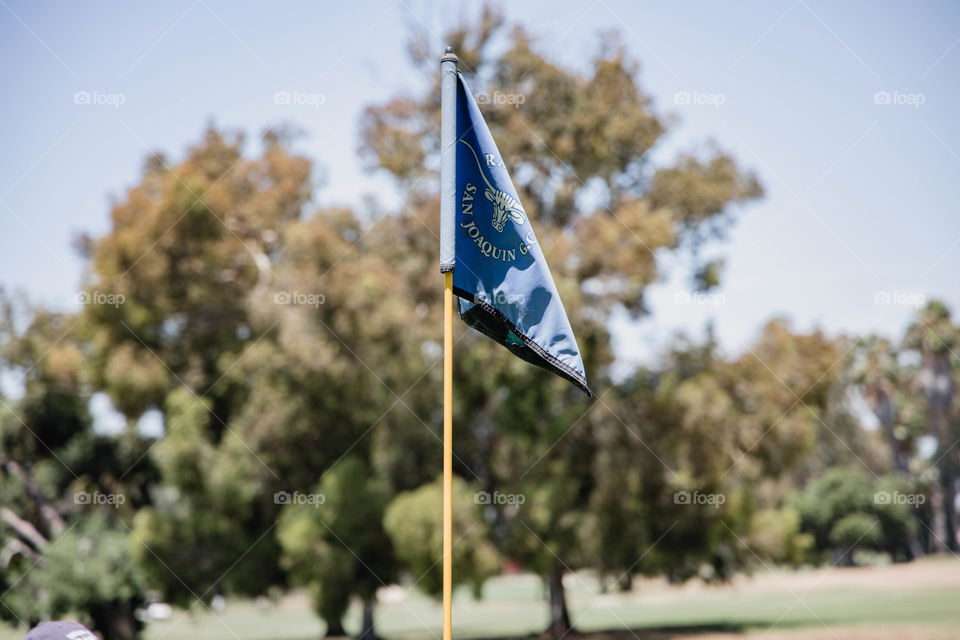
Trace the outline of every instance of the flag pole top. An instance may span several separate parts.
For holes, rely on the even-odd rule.
[[[457,63],[458,59],[452,46],[446,46],[444,54],[441,58],[441,62],[445,62],[450,61]]]

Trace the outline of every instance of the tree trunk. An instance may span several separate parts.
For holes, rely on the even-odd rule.
[[[956,472],[953,457],[953,452],[949,450],[953,440],[949,428],[948,418],[943,412],[931,411],[935,434],[939,442],[937,467],[938,477],[933,487],[932,503],[934,536],[932,543],[937,551],[958,552],[957,529],[955,508],[956,500]]]
[[[854,551],[853,547],[847,548],[835,548],[833,551],[833,567],[853,567],[854,565],[853,551]]]
[[[342,621],[338,619],[339,620],[327,621],[327,629],[325,635],[326,638],[343,637],[347,635],[342,625]]]
[[[108,602],[98,604],[90,608],[90,615],[94,629],[99,633],[103,640],[137,640],[144,625],[135,616],[135,602],[128,600],[115,599]]]
[[[910,477],[910,471],[909,467],[910,455],[909,447],[904,442],[897,439],[895,429],[898,418],[890,393],[883,383],[873,385],[871,389],[872,393],[868,394],[872,399],[870,403],[871,409],[881,425],[886,437],[895,470],[906,477]],[[916,527],[918,532],[910,537],[907,543],[907,560],[911,561],[923,555],[924,551],[919,534],[923,521],[919,512],[914,509],[914,516],[920,526]]]
[[[943,534],[947,550],[954,553],[958,551],[956,515],[955,509],[956,501],[956,477],[952,460],[950,460],[951,454],[947,453],[941,462],[940,479],[942,491],[941,495],[943,515]]]
[[[909,474],[909,451],[904,448],[904,443],[897,439],[895,432],[897,418],[892,399],[886,389],[881,385],[877,385],[873,390],[874,399],[872,409],[875,416],[881,424],[889,446],[894,467],[899,473]]]
[[[374,627],[374,612],[375,596],[363,598],[362,625],[359,640],[379,640]]]
[[[954,386],[952,365],[949,352],[942,350],[924,356],[923,384],[927,397],[929,413],[934,433],[938,440],[938,459],[937,465],[939,476],[939,501],[935,494],[932,506],[934,513],[935,531],[934,543],[938,549],[954,552],[958,550],[956,515],[955,508],[957,474],[954,453],[950,449],[955,439],[951,424],[951,416]]]
[[[563,567],[558,560],[550,571],[549,581],[550,625],[547,632],[554,637],[563,636],[570,632],[572,628],[566,603],[563,582]]]

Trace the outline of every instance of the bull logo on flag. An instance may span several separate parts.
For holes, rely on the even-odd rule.
[[[523,225],[525,221],[525,213],[519,200],[493,185],[487,177],[482,165],[476,152],[470,144],[461,138],[460,142],[468,147],[476,160],[479,172],[487,187],[484,192],[485,197],[493,204],[492,226],[498,232],[503,232],[507,220],[511,220],[517,225]]]

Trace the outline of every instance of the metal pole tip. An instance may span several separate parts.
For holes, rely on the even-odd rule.
[[[452,46],[448,46],[445,48],[445,52],[441,59],[441,62],[448,61],[458,62],[458,59],[456,55]]]

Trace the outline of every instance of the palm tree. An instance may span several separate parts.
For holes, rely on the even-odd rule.
[[[933,499],[934,527],[935,539],[940,547],[953,552],[958,551],[956,512],[957,451],[958,437],[953,423],[954,373],[952,358],[956,357],[954,349],[958,340],[958,330],[951,321],[949,309],[941,302],[932,300],[918,315],[907,331],[904,346],[919,353],[922,359],[916,384],[925,396],[932,435],[937,438],[938,446],[934,464],[937,468],[939,484],[934,483],[935,494]],[[938,529],[943,533],[942,539],[935,533]]]
[[[900,426],[898,390],[902,376],[897,359],[897,354],[889,340],[871,335],[861,340],[858,346],[859,356],[855,361],[854,382],[862,388],[866,402],[882,428],[891,452],[891,459],[895,470],[905,474],[909,473],[910,456],[913,450],[914,439],[909,430]]]

